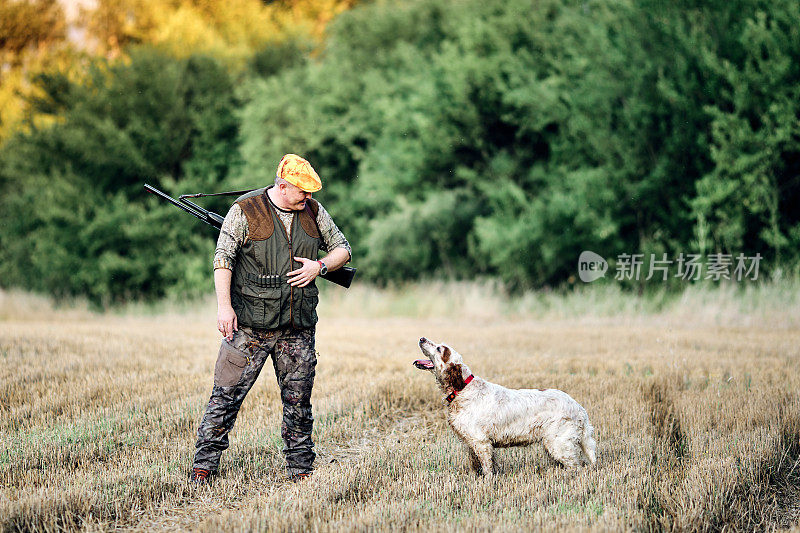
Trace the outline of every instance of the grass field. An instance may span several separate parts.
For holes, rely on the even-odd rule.
[[[197,425],[208,398],[218,344],[214,306],[138,308],[102,315],[77,307],[54,309],[48,301],[19,293],[0,293],[0,527],[1,531],[77,529],[307,530],[430,529],[752,530],[794,528],[800,518],[800,307],[796,285],[770,287],[744,292],[731,290],[695,291],[676,298],[642,301],[609,289],[580,292],[570,296],[534,295],[507,303],[487,286],[431,284],[404,291],[327,291],[317,334],[319,361],[313,399],[318,459],[315,477],[299,485],[284,482],[280,434],[280,400],[271,370],[265,369],[241,410],[219,477],[210,487],[193,487],[186,483]],[[597,431],[598,464],[570,472],[549,461],[541,446],[499,451],[499,475],[488,480],[470,474],[464,450],[447,426],[441,396],[429,374],[412,368],[420,335],[453,344],[477,375],[510,387],[560,388],[584,405]]]

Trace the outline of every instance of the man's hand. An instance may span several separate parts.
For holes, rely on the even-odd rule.
[[[238,331],[237,317],[231,305],[226,307],[218,307],[218,329],[228,341],[232,341],[234,331]]]
[[[294,257],[294,260],[302,263],[302,267],[287,273],[289,284],[295,287],[303,287],[307,285],[317,277],[321,268],[319,262],[306,258],[298,257]]]

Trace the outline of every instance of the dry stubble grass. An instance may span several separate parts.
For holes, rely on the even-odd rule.
[[[680,306],[657,314],[571,317],[500,317],[496,300],[474,291],[465,298],[442,297],[433,316],[395,318],[378,295],[354,291],[351,296],[330,295],[318,332],[319,365],[313,399],[318,460],[315,477],[297,486],[283,481],[280,433],[280,400],[271,370],[267,368],[246,400],[222,463],[221,476],[208,488],[192,488],[186,482],[196,428],[209,393],[218,339],[213,328],[213,308],[148,316],[142,313],[98,316],[80,310],[54,311],[39,299],[2,293],[0,344],[0,528],[4,530],[48,529],[193,529],[209,531],[263,529],[575,529],[754,529],[786,527],[800,520],[800,422],[797,309],[781,309],[718,324],[705,308]],[[554,465],[539,446],[499,451],[500,475],[489,481],[469,474],[464,450],[446,425],[440,396],[430,375],[411,367],[420,334],[452,343],[480,376],[511,387],[554,387],[567,391],[586,407],[598,433],[598,465],[572,472]],[[445,289],[434,286],[422,290],[429,295]],[[334,317],[333,306],[346,314]]]

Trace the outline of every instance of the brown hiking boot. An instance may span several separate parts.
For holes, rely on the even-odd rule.
[[[206,484],[208,483],[208,479],[211,474],[211,472],[205,469],[199,468],[193,468],[191,473],[190,482],[199,485]]]
[[[289,478],[290,481],[296,483],[301,482],[308,479],[312,477],[312,472],[305,472],[301,473],[298,473],[290,475]]]

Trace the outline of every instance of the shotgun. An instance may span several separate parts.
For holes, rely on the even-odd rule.
[[[145,183],[144,187],[147,191],[156,195],[218,230],[220,230],[225,217],[210,211],[186,199],[191,197],[206,196],[229,195],[240,195],[250,191],[233,191],[229,193],[218,193],[207,195],[203,194],[183,195],[177,200],[157,189]],[[334,271],[330,271],[324,275],[320,275],[321,278],[346,288],[349,288],[356,273],[356,268],[344,266]]]

